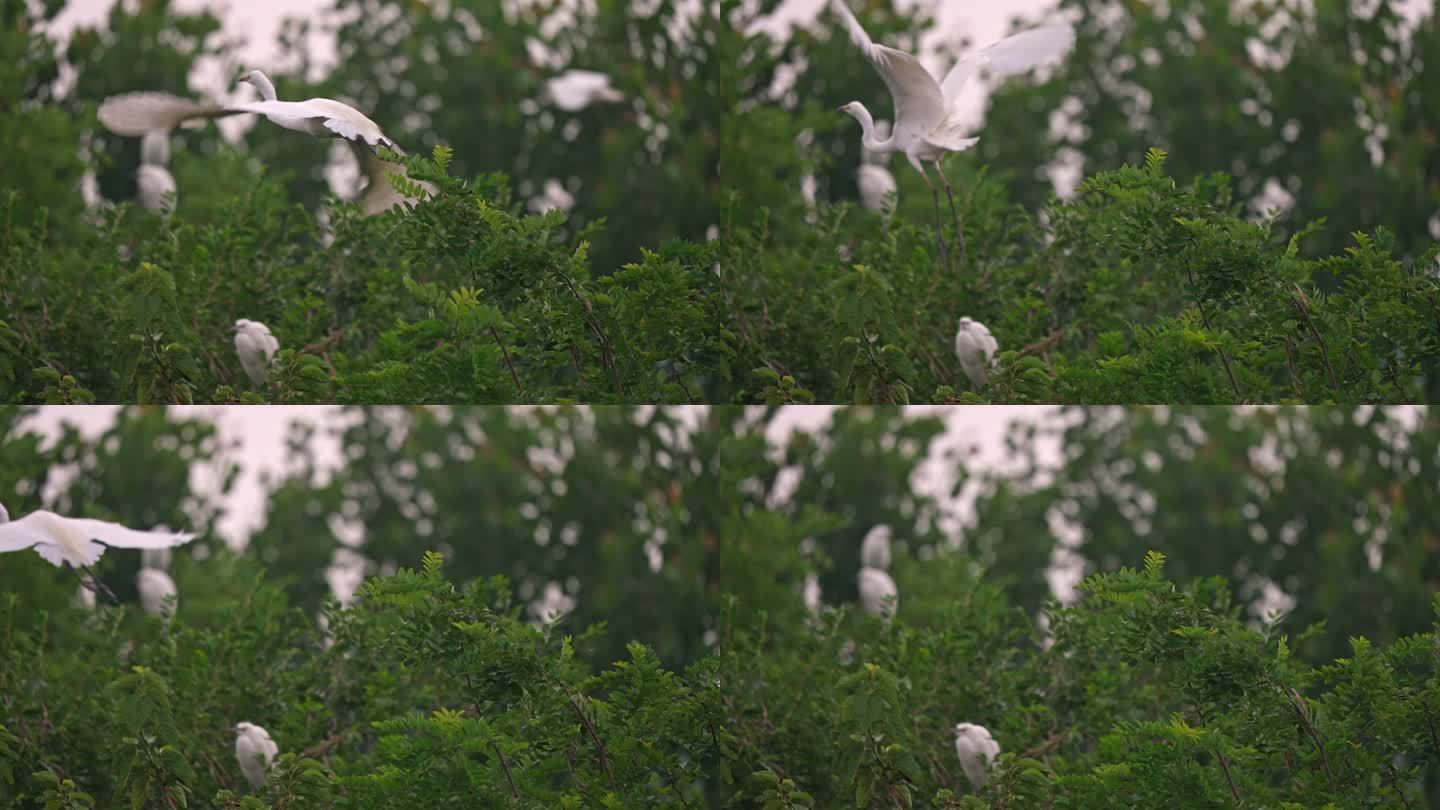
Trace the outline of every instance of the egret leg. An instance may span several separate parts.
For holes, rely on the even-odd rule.
[[[80,567],[88,576],[81,576],[80,580],[83,587],[109,600],[111,604],[119,605],[119,600],[111,590],[101,580],[90,565]]]
[[[936,160],[935,164],[937,172],[943,183],[952,212],[952,217],[956,230],[959,248],[959,268],[963,269],[965,262],[966,250],[963,230],[953,196],[952,188],[941,168],[940,162]]]
[[[937,275],[941,272],[941,268],[949,266],[947,250],[943,232],[943,228],[938,200],[938,191],[934,185],[929,179],[927,173],[922,169],[922,177],[932,193],[936,220],[936,234],[939,247],[939,263],[937,267]]]

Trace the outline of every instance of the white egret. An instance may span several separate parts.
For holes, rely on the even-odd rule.
[[[166,598],[179,596],[175,581],[164,571],[153,568],[145,567],[137,573],[137,584],[142,608],[148,613],[155,616],[166,616]],[[171,611],[177,609],[178,602],[172,604]]]
[[[1022,32],[961,58],[940,83],[909,53],[874,43],[843,0],[831,0],[832,7],[845,23],[851,41],[882,78],[890,92],[896,110],[894,130],[888,139],[877,137],[872,116],[864,105],[855,100],[838,108],[861,123],[864,147],[876,152],[902,152],[932,191],[942,263],[947,261],[944,237],[940,234],[940,212],[937,192],[923,165],[932,162],[947,192],[959,240],[961,265],[964,261],[964,239],[951,187],[941,168],[941,160],[950,152],[963,151],[973,146],[979,138],[965,136],[966,125],[956,102],[964,85],[978,70],[985,69],[992,77],[1001,78],[1024,72],[1067,52],[1074,44],[1074,27],[1063,23]]]
[[[161,530],[139,531],[113,522],[90,519],[64,517],[45,510],[34,511],[15,521],[10,521],[4,507],[0,505],[0,553],[33,548],[46,560],[57,567],[66,564],[76,568],[85,568],[96,563],[108,547],[125,548],[156,548],[177,546],[193,540],[193,533]]]
[[[993,364],[999,344],[985,325],[968,317],[960,317],[955,340],[955,351],[964,372],[977,390],[987,382],[989,369]]]
[[[546,82],[545,97],[557,107],[567,112],[577,112],[598,101],[613,102],[623,101],[624,96],[610,85],[611,79],[607,74],[594,71],[578,69],[570,69]]]
[[[892,216],[897,205],[898,185],[893,175],[885,165],[888,154],[873,151],[862,146],[862,162],[857,171],[857,182],[862,206],[868,210],[879,213],[887,219]],[[875,122],[876,139],[884,140],[889,137],[890,126],[888,121],[880,120]]]
[[[177,202],[177,187],[174,179],[167,167],[170,155],[169,142],[169,132],[164,129],[145,133],[141,143],[141,164],[137,171],[138,198],[141,206],[147,210],[167,216],[172,213]]]
[[[898,589],[894,581],[886,571],[877,568],[865,567],[859,571],[859,590],[863,609],[871,615],[884,618],[887,622],[898,609]]]
[[[262,386],[267,378],[268,368],[279,348],[278,341],[265,324],[240,318],[234,325],[234,342],[243,370],[255,386]]]
[[[963,769],[968,779],[976,790],[982,789],[988,781],[989,772],[1000,752],[1000,747],[988,730],[983,726],[967,723],[959,723],[949,731],[956,736],[955,747]]]
[[[253,789],[258,790],[266,784],[269,770],[278,752],[278,746],[264,728],[248,722],[240,722],[233,730],[237,735],[235,751],[242,773]]]
[[[862,566],[884,570],[889,568],[891,561],[891,554],[890,543],[892,535],[892,529],[887,524],[878,524],[871,528],[863,540],[860,554]]]
[[[812,572],[807,574],[803,584],[802,597],[807,612],[813,616],[818,615],[822,606],[822,593],[818,575]]]
[[[241,77],[241,81],[252,84],[263,98],[259,101],[219,105],[194,101],[165,93],[137,92],[108,97],[99,107],[97,115],[106,128],[119,135],[140,135],[153,130],[169,130],[193,121],[242,114],[257,114],[284,128],[323,138],[341,138],[350,145],[371,183],[363,201],[367,214],[377,213],[406,198],[394,191],[387,178],[390,173],[403,173],[403,168],[387,164],[376,157],[376,150],[382,146],[398,154],[403,152],[373,121],[349,105],[331,99],[315,98],[300,102],[278,101],[273,84],[263,72],[253,69]],[[436,191],[430,184],[420,183],[429,195]]]

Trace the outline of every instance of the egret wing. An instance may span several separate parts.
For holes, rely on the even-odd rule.
[[[982,69],[998,80],[1027,71],[1069,51],[1075,43],[1075,30],[1068,22],[1027,30],[1003,39],[961,58],[951,69],[940,86],[945,105],[953,104],[965,85],[974,74]]]
[[[156,548],[177,546],[194,539],[194,534],[186,532],[160,531],[143,531],[131,529],[120,524],[101,520],[77,518],[65,519],[79,532],[89,539],[97,541],[109,546],[123,548]]]
[[[103,101],[96,112],[100,122],[113,133],[126,136],[142,136],[154,130],[169,130],[181,125],[188,120],[199,118],[215,118],[242,112],[210,103],[199,102],[166,93],[152,92],[135,92],[108,97]]]
[[[27,516],[16,521],[0,524],[0,552],[7,552],[26,549],[39,544],[48,544],[52,542],[31,517]]]
[[[944,117],[945,105],[939,84],[914,56],[905,52],[874,43],[843,0],[832,0],[832,7],[845,23],[852,42],[881,76],[892,96],[896,110],[896,127],[909,126],[924,130],[932,127]]]

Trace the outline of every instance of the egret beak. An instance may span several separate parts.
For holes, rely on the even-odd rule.
[[[848,105],[842,105],[842,106],[836,108],[837,113],[838,112],[845,112]]]

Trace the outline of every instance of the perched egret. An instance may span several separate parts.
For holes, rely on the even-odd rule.
[[[263,385],[267,377],[268,367],[279,348],[278,340],[274,337],[267,326],[260,322],[241,319],[236,321],[234,328],[235,335],[234,342],[243,370],[255,386]]]
[[[997,79],[1027,71],[1069,51],[1075,40],[1073,27],[1066,23],[1033,29],[1002,40],[958,60],[942,83],[937,81],[912,54],[874,43],[843,0],[831,0],[832,7],[845,23],[851,40],[868,62],[877,70],[890,92],[896,110],[894,130],[888,139],[877,137],[872,116],[864,105],[855,100],[838,108],[861,123],[864,147],[876,152],[902,152],[932,191],[942,263],[947,261],[944,237],[941,233],[938,193],[923,165],[933,163],[948,196],[960,245],[960,263],[964,265],[964,239],[951,187],[940,166],[945,154],[970,149],[979,139],[963,135],[967,125],[956,102],[967,80],[982,68]]]
[[[961,317],[959,322],[955,340],[955,351],[963,370],[976,390],[985,385],[988,377],[988,368],[993,365],[995,355],[998,349],[998,343],[986,326],[968,317]]]
[[[863,540],[860,554],[862,566],[884,570],[889,568],[891,561],[890,543],[892,535],[892,529],[887,524],[878,524],[869,531]]]
[[[163,616],[166,612],[166,598],[179,596],[174,580],[164,571],[154,568],[144,567],[137,573],[137,588],[139,592],[142,608],[148,613],[155,616]]]
[[[963,769],[968,779],[976,790],[984,787],[989,777],[989,771],[1000,751],[1000,747],[988,730],[983,726],[967,723],[959,723],[950,732],[956,736],[955,747]]]
[[[607,74],[589,70],[571,69],[549,80],[546,84],[545,97],[558,108],[567,112],[577,112],[596,102],[616,102],[624,100],[624,96],[610,85],[611,79]]]
[[[140,135],[153,130],[168,130],[198,119],[208,119],[248,113],[264,116],[277,126],[323,138],[341,138],[350,145],[371,183],[363,203],[367,213],[377,213],[405,198],[394,191],[386,177],[391,173],[403,173],[403,168],[388,165],[375,156],[376,149],[383,146],[398,154],[403,151],[372,120],[348,105],[331,99],[317,98],[296,102],[278,101],[273,84],[263,72],[254,69],[241,77],[241,81],[252,84],[261,95],[261,101],[221,105],[193,101],[166,93],[136,92],[109,97],[102,102],[97,112],[100,122],[118,135]],[[434,187],[422,182],[428,193],[434,194]]]
[[[865,567],[859,571],[859,588],[862,606],[867,613],[889,620],[898,608],[898,589],[894,581],[886,571],[877,568]]]
[[[266,784],[269,769],[278,753],[278,747],[265,729],[252,723],[242,722],[232,729],[237,735],[235,750],[237,759],[244,776],[254,790],[258,790]]]
[[[195,536],[187,532],[134,530],[117,523],[91,519],[64,517],[45,510],[38,510],[12,522],[4,508],[0,505],[0,552],[16,551],[33,547],[42,557],[55,566],[66,564],[76,568],[88,567],[97,562],[107,547],[126,548],[156,548],[176,546],[191,541]]]
[[[167,166],[170,154],[169,145],[169,131],[157,130],[145,133],[141,143],[141,164],[137,171],[137,184],[140,205],[147,210],[167,216],[173,212],[176,202],[177,185]]]
[[[814,573],[808,573],[805,579],[802,591],[802,596],[807,612],[813,616],[818,615],[822,605],[822,593],[818,576]]]

